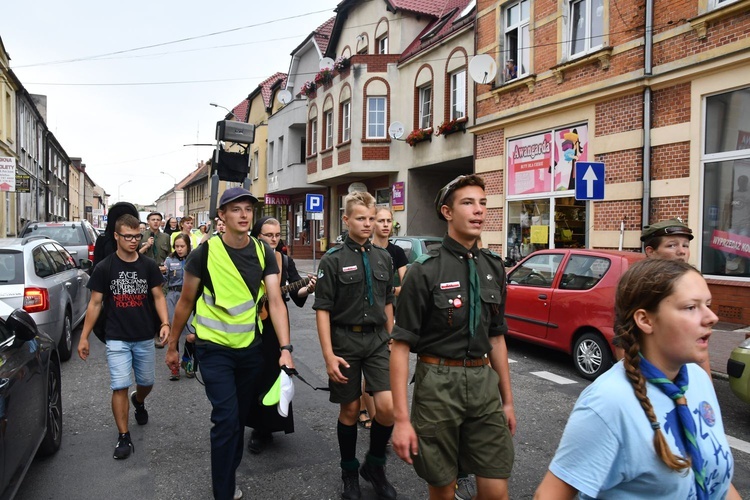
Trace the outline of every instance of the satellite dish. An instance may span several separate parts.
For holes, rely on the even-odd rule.
[[[364,183],[360,182],[353,182],[348,188],[348,194],[350,194],[354,192],[367,192],[367,187]]]
[[[400,139],[403,135],[405,130],[404,125],[400,122],[397,121],[392,123],[389,127],[388,131],[391,138],[396,140]]]
[[[281,103],[285,105],[289,103],[292,99],[293,97],[290,91],[285,89],[282,90],[277,93],[277,100]]]
[[[334,66],[334,62],[333,58],[325,57],[320,59],[319,64],[319,69],[322,70],[329,69],[327,70],[332,70]]]
[[[488,54],[482,54],[476,56],[469,62],[468,69],[470,76],[476,83],[485,84],[492,82],[497,74],[497,65],[493,57]]]

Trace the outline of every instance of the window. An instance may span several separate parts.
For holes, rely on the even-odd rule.
[[[341,106],[341,115],[342,137],[342,141],[345,142],[350,141],[351,137],[351,101],[345,101]]]
[[[317,119],[313,119],[310,123],[310,154],[312,155],[317,154]]]
[[[705,103],[705,135],[703,147],[703,226],[701,248],[701,271],[705,274],[750,278],[750,131],[750,115],[744,111],[750,107],[750,86],[746,88],[707,97]]]
[[[268,143],[267,175],[272,175],[274,168],[274,141]]]
[[[258,179],[259,175],[259,153],[260,152],[256,151],[253,154],[253,163],[254,179]]]
[[[572,254],[564,270],[560,285],[560,289],[577,290],[587,290],[593,288],[602,278],[611,265],[611,260],[599,257],[592,257]]]
[[[451,74],[450,86],[450,119],[453,120],[465,117],[466,115],[466,71],[463,69]]]
[[[333,145],[333,111],[329,110],[324,113],[324,119],[326,132],[325,139],[325,149],[330,149]]]
[[[284,161],[283,160],[285,151],[284,150],[284,137],[282,136],[278,138],[278,154],[276,155],[278,159],[277,163],[277,167],[276,170],[280,170],[283,169],[284,165]]]
[[[376,40],[377,49],[377,53],[380,54],[388,54],[388,39],[387,35],[384,35]]]
[[[505,32],[503,58],[503,81],[508,81],[520,76],[528,74],[530,66],[530,39],[529,34],[530,0],[524,0],[510,5],[504,12],[504,21]]]
[[[367,106],[367,138],[386,138],[386,97],[368,97]]]
[[[532,256],[513,270],[508,277],[508,282],[512,284],[539,287],[550,288],[553,281],[559,265],[563,258],[563,254],[544,254]]]
[[[419,127],[423,129],[430,127],[432,119],[432,86],[424,86],[419,89]]]
[[[582,54],[602,46],[603,42],[604,22],[604,11],[603,0],[571,0],[569,4],[568,20],[569,24],[568,31],[568,37],[570,50],[568,54],[572,57]]]
[[[710,0],[710,8],[713,9],[717,9],[729,4],[734,3],[739,0]]]

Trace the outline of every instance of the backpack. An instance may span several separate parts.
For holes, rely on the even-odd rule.
[[[103,294],[101,311],[92,329],[92,331],[101,342],[106,343],[106,326],[107,322],[106,305],[106,297],[110,292],[108,291]],[[112,256],[115,254],[110,254],[101,261],[98,265],[102,265],[106,266],[106,275],[111,281]],[[149,288],[148,293],[148,306],[151,312],[157,319],[156,324],[160,323],[156,310],[152,293]],[[139,252],[138,259],[143,258]]]

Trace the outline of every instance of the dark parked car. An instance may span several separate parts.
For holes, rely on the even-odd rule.
[[[556,249],[536,251],[528,256],[509,272],[506,309],[509,336],[572,354],[575,367],[583,377],[592,380],[599,376],[611,366],[614,355],[612,340],[614,336],[614,302],[616,287],[621,275],[634,263],[645,258],[644,254],[630,252],[580,249]]]
[[[30,315],[21,309],[11,310],[7,305],[0,303],[0,458],[0,500],[10,499],[14,496],[35,456],[43,456],[55,453],[61,445],[62,431],[62,411],[60,362],[55,341],[39,330]]]
[[[40,222],[32,221],[26,223],[21,231],[20,237],[40,235],[46,236],[56,241],[65,247],[78,264],[83,259],[94,261],[94,248],[98,233],[86,219],[81,221]]]

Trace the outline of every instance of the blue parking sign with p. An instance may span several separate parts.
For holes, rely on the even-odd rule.
[[[317,194],[306,194],[306,212],[314,213],[318,213],[323,212],[323,208],[324,196]]]

